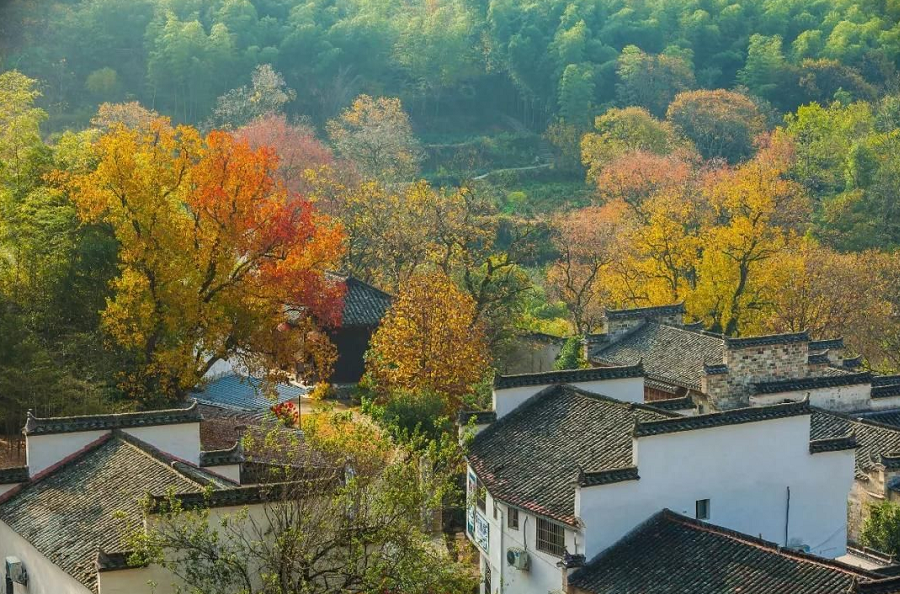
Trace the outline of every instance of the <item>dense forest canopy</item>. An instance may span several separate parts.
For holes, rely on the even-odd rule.
[[[44,100],[53,130],[86,123],[100,103],[132,99],[182,122],[200,123],[210,116],[218,95],[248,83],[254,66],[270,63],[298,93],[289,110],[324,124],[360,93],[400,97],[422,132],[485,127],[498,117],[511,116],[538,132],[558,113],[573,121],[589,119],[592,108],[619,103],[641,105],[658,116],[677,91],[699,88],[731,88],[738,84],[783,111],[811,101],[830,101],[838,90],[852,98],[867,99],[894,85],[900,46],[900,7],[890,2],[847,0],[755,0],[748,2],[720,0],[277,0],[114,0],[46,1],[9,0],[0,27],[0,63],[44,82]]]
[[[493,372],[507,370],[525,335],[541,332],[569,338],[566,360],[577,366],[578,336],[599,330],[604,309],[684,302],[689,319],[729,336],[807,330],[817,339],[838,336],[873,370],[900,370],[900,5],[890,2],[804,0],[735,2],[726,0],[9,0],[0,6],[0,397],[6,434],[14,433],[29,406],[48,414],[153,405],[179,400],[219,359],[239,357],[252,369],[280,375],[297,363],[321,381],[336,359],[326,335],[342,297],[329,272],[343,271],[396,296],[396,306],[372,343],[365,386],[391,415],[478,405]],[[283,324],[285,304],[296,317]]]

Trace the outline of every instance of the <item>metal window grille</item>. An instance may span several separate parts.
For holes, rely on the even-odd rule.
[[[491,594],[491,569],[489,563],[485,560],[484,569],[484,590],[485,594]]]
[[[513,508],[508,508],[508,516],[507,514],[509,528],[518,530],[519,526],[519,519],[518,510]]]
[[[536,545],[538,550],[557,556],[562,557],[565,552],[565,533],[563,527],[544,519],[538,518],[536,526]]]

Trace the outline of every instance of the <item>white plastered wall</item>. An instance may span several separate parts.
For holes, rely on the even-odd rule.
[[[625,402],[641,403],[644,399],[644,377],[636,377],[579,382],[574,382],[569,384],[585,391],[605,396]],[[495,389],[493,393],[493,407],[499,419],[513,411],[530,397],[554,384],[542,384],[533,386],[525,386],[502,389]]]
[[[870,409],[871,401],[871,384],[859,384],[855,385],[837,386],[807,390],[802,390],[769,394],[755,395],[750,397],[750,406],[763,406],[781,403],[787,400],[799,402],[808,397],[810,405],[828,410],[839,411],[856,411]]]
[[[91,591],[52,562],[10,528],[6,523],[0,520],[0,561],[9,556],[18,557],[22,562],[28,574],[28,588],[16,584],[13,594],[91,594]],[[5,584],[5,567],[0,565],[0,584]]]
[[[198,421],[194,423],[186,423],[130,428],[122,429],[127,433],[159,449],[172,455],[198,465],[201,446],[200,441],[200,425]]]
[[[29,471],[32,477],[67,457],[77,452],[109,433],[108,429],[78,432],[37,435],[27,435],[26,440],[26,454]]]
[[[653,514],[666,508],[693,518],[697,499],[710,499],[710,522],[784,545],[790,487],[790,508],[787,545],[808,545],[812,553],[831,558],[843,555],[846,549],[847,498],[854,480],[854,450],[814,454],[809,453],[809,415],[638,438],[633,443],[640,480],[580,489],[576,492],[576,512],[585,523],[586,550],[588,559],[611,545]]]

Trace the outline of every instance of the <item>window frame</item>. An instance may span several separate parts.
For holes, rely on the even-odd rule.
[[[699,520],[709,520],[711,513],[711,502],[709,498],[699,499],[695,501],[695,518]]]
[[[519,530],[519,510],[512,507],[507,507],[507,528],[514,530]]]
[[[535,541],[537,550],[556,557],[564,557],[566,551],[565,540],[565,528],[561,525],[547,519],[536,517]]]

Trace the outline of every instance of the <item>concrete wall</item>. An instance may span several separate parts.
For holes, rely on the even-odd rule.
[[[644,401],[644,391],[643,376],[634,378],[626,378],[572,383],[572,385],[589,392],[602,395],[622,401],[640,403]],[[498,419],[510,413],[529,398],[553,384],[534,385],[503,389],[495,389],[493,393],[493,407]]]
[[[847,498],[854,480],[854,454],[852,450],[811,455],[809,451],[809,416],[800,416],[783,419],[644,437],[635,440],[634,447],[640,480],[580,489],[576,495],[576,511],[585,523],[586,550],[588,559],[611,545],[653,514],[665,507],[694,518],[696,500],[710,499],[711,523],[784,544],[788,487],[790,491],[788,545],[807,544],[813,553],[832,558],[845,553]]]
[[[194,464],[199,464],[199,455],[201,447],[200,440],[200,427],[199,423],[187,423],[153,426],[128,428],[122,430],[129,434],[155,447],[172,455],[188,461]]]
[[[771,394],[754,395],[749,397],[750,406],[762,406],[780,403],[786,400],[800,401],[808,397],[811,405],[828,410],[841,411],[858,411],[870,408],[871,392],[871,384],[866,384],[829,387],[810,390],[804,390]]]
[[[12,530],[6,523],[0,520],[0,562],[8,556],[15,556],[21,559],[28,574],[29,581],[27,589],[19,584],[14,587],[14,594],[91,594],[91,591],[49,560],[29,543]],[[0,565],[0,585],[5,583],[5,567]]]
[[[54,464],[84,448],[109,432],[104,430],[41,435],[31,435],[26,437],[26,452],[27,466],[32,477]]]

